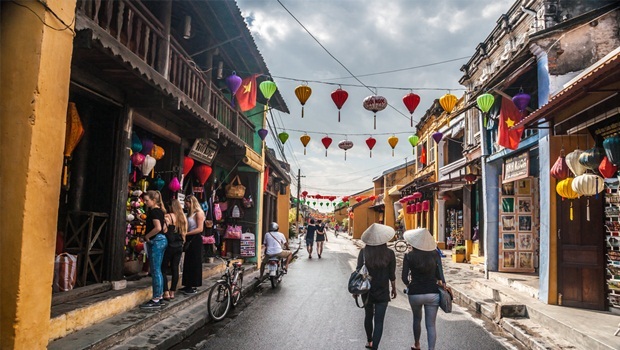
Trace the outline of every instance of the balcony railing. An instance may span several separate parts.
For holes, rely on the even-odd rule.
[[[172,37],[168,45],[166,38],[169,36],[164,32],[163,25],[140,1],[118,0],[113,1],[97,0],[81,0],[78,4],[78,11],[116,39],[119,43],[132,52],[141,60],[179,89],[190,99],[200,105],[223,125],[247,144],[252,146],[255,132],[255,127],[244,115],[232,108],[229,101],[207,78],[196,66],[178,42]]]

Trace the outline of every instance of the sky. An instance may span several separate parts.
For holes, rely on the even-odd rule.
[[[406,138],[415,133],[415,126],[434,100],[449,92],[461,98],[465,88],[457,83],[462,76],[460,68],[475,51],[476,46],[487,38],[501,14],[507,12],[514,0],[280,0],[284,7],[276,0],[236,0],[257,45],[291,113],[287,114],[275,111],[269,121],[279,132],[286,131],[290,137],[284,146],[285,158],[291,166],[291,176],[296,177],[298,168],[302,171],[301,190],[313,194],[345,196],[373,187],[372,180],[386,170],[412,160],[412,148]],[[377,113],[377,128],[373,130],[373,113],[364,109],[362,103],[365,97],[376,94],[387,98],[390,106]],[[413,114],[414,127],[410,126],[410,116],[401,98],[410,92],[418,94],[422,100]],[[329,94],[339,87],[340,83],[349,96],[341,111],[341,122],[338,122],[338,111]],[[301,118],[301,105],[294,93],[295,87],[306,83],[313,91],[305,105],[304,118]],[[377,140],[371,159],[365,140],[371,135]],[[346,152],[338,148],[338,141],[351,140],[355,146]],[[393,133],[399,140],[393,155],[387,140]],[[305,154],[300,138],[305,131],[311,138]],[[321,139],[327,135],[333,139],[326,156]],[[269,147],[276,148],[276,140],[270,134],[266,139]],[[286,9],[292,13],[321,44],[313,39]],[[353,78],[342,65],[359,78],[370,90]],[[291,189],[295,196],[297,188],[295,179]],[[442,65],[435,63],[456,60]],[[374,74],[394,70],[398,72]]]

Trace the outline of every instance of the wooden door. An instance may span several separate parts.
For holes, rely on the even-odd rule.
[[[562,305],[587,309],[604,310],[606,306],[605,293],[605,274],[604,243],[605,233],[603,215],[603,195],[599,194],[598,199],[594,197],[576,199],[572,201],[557,199],[558,240],[558,292],[561,296]],[[573,207],[573,220],[570,220],[570,211],[571,201]],[[589,200],[590,221],[587,220],[587,210]]]

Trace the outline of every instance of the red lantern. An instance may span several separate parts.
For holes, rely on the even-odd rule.
[[[301,194],[303,195],[301,196],[305,198],[308,194],[308,192],[306,191],[303,191]]]
[[[326,136],[322,138],[321,141],[325,148],[325,155],[327,158],[327,150],[328,148],[331,144],[333,140],[328,136]]]
[[[415,204],[416,206],[416,212],[420,212],[421,214],[422,210],[422,204],[423,203],[419,202]]]
[[[605,156],[599,166],[599,171],[603,176],[605,178],[612,178],[616,173],[618,169],[618,167],[611,163],[607,156]]]
[[[420,192],[416,192],[411,195],[414,200],[415,200],[419,199],[423,197],[423,194]]]
[[[342,199],[343,202],[348,202],[348,201],[350,197],[349,196],[346,196],[342,197]]]
[[[402,204],[406,203],[407,202],[409,201],[405,198],[407,197],[404,197],[398,200],[398,202]]]
[[[322,195],[318,194],[313,197],[317,199],[321,199],[324,197]]]
[[[185,156],[184,160],[183,171],[183,175],[186,176],[187,176],[193,167],[194,165],[194,159],[191,158],[187,156]]]
[[[411,92],[403,97],[403,102],[410,113],[411,128],[413,125],[412,115],[419,104],[420,102],[420,96]]]
[[[464,179],[469,183],[471,183],[476,181],[477,177],[475,174],[470,174],[472,173],[464,175]]]
[[[348,97],[348,93],[344,90],[340,88],[339,88],[331,93],[331,97],[338,109],[338,122],[340,122],[340,111],[342,107],[346,101]]]
[[[422,203],[422,210],[426,212],[430,210],[430,201],[428,200],[424,200]]]
[[[374,201],[377,197],[374,195],[370,196],[369,199],[370,201]]]
[[[407,205],[406,208],[406,213],[409,214],[413,214],[413,212],[412,205]]]
[[[199,164],[194,170],[194,172],[198,179],[198,182],[203,186],[210,176],[212,172],[212,168],[210,166],[203,164]]]
[[[370,137],[365,141],[367,145],[370,150],[370,158],[372,158],[372,150],[374,147],[376,143],[376,139],[372,137]]]
[[[411,208],[410,212],[412,213],[410,214],[414,214],[417,213],[417,208],[416,204],[411,204],[407,206]]]

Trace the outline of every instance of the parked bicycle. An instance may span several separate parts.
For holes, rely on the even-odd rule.
[[[242,289],[244,269],[240,261],[232,263],[232,270],[230,269],[231,259],[223,259],[219,257],[218,258],[226,261],[226,268],[224,273],[222,276],[210,290],[208,300],[208,311],[211,318],[215,321],[220,321],[226,316],[232,306],[233,307],[237,305],[242,295]]]
[[[397,230],[396,233],[397,240],[395,242],[394,246],[394,250],[401,253],[407,252],[411,247],[411,245],[405,240],[404,239],[402,230]]]

